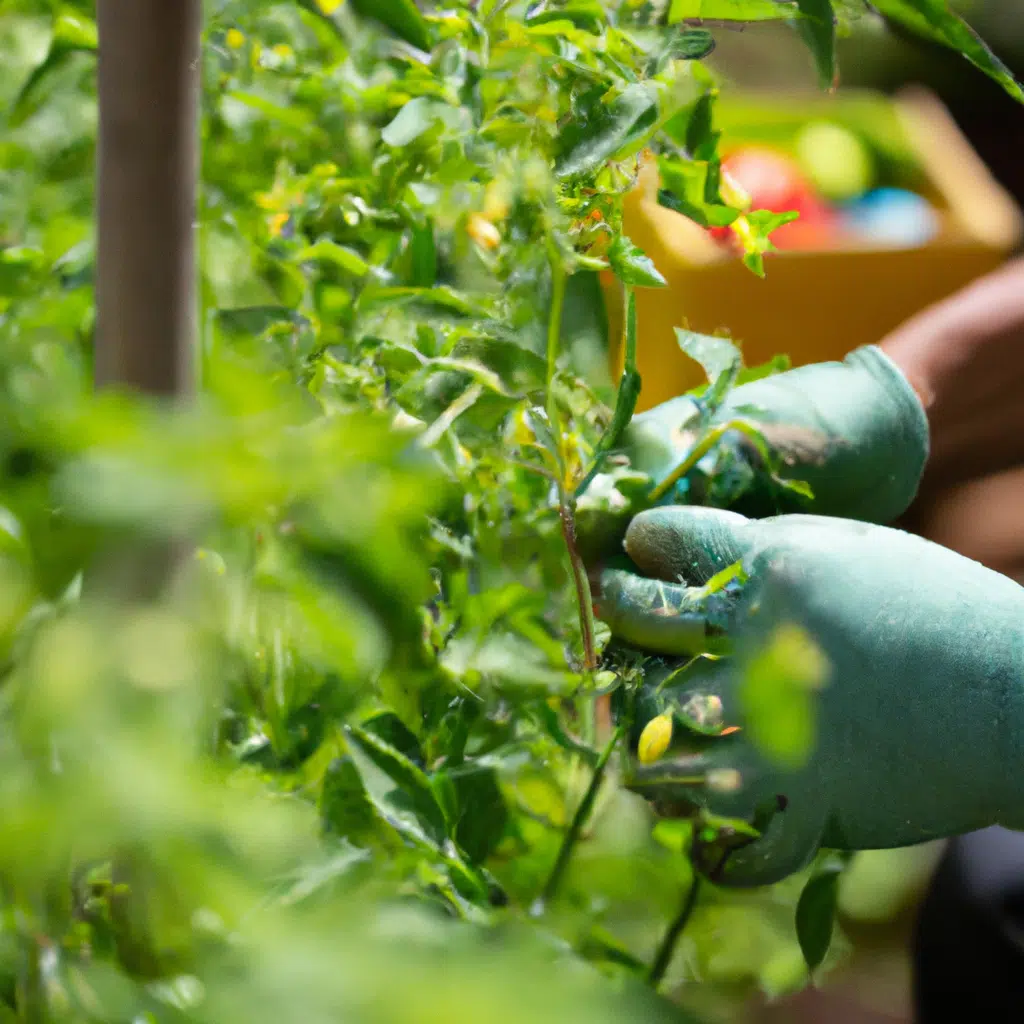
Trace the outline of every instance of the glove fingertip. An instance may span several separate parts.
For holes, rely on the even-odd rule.
[[[683,581],[690,585],[702,585],[716,573],[742,557],[747,547],[743,531],[750,521],[740,514],[719,509],[679,506],[665,506],[646,510],[634,517],[625,533],[624,548],[631,559],[647,576],[671,582]]]

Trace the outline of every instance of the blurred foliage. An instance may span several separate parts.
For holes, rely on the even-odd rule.
[[[0,1021],[349,1020],[358,1022],[688,1020],[687,1007],[732,1020],[750,991],[788,992],[808,978],[793,917],[803,878],[745,895],[705,888],[665,976],[663,1001],[642,980],[692,882],[686,822],[654,822],[646,803],[617,786],[616,738],[602,712],[611,689],[638,686],[639,674],[596,664],[607,631],[594,621],[574,528],[577,511],[621,515],[645,486],[615,452],[631,389],[610,387],[597,273],[616,272],[625,289],[659,284],[657,269],[621,232],[622,200],[648,151],[674,186],[661,198],[706,224],[745,217],[720,195],[712,78],[699,62],[715,38],[690,18],[738,16],[684,3],[478,0],[423,11],[408,0],[369,2],[210,0],[202,48],[201,335],[204,393],[189,410],[166,409],[118,393],[92,394],[96,35],[90,3],[7,0],[0,24],[0,666]],[[827,6],[746,1],[750,17],[814,15],[821,68],[831,67]],[[760,271],[772,221],[751,218],[749,264]],[[698,469],[713,477],[714,451]]]

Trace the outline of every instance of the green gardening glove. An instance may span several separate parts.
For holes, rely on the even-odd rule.
[[[635,766],[630,786],[673,813],[709,813],[754,824],[761,835],[717,859],[698,847],[696,860],[702,869],[724,885],[749,886],[773,883],[809,864],[818,849],[861,850],[904,846],[997,824],[1024,830],[1024,589],[1009,579],[940,546],[894,529],[836,518],[792,514],[755,522],[732,512],[695,507],[664,507],[638,514],[629,527],[624,547],[636,570],[606,569],[601,577],[600,614],[620,642],[674,657],[660,673],[657,701],[675,717],[674,742],[659,759]],[[799,734],[805,711],[815,716],[801,761],[764,731],[772,713]],[[786,700],[786,673],[800,677],[809,667],[819,690],[789,712],[764,696]],[[745,575],[719,590],[722,570],[739,561]],[[792,646],[800,636],[812,638],[815,648]],[[722,657],[689,657],[711,649]],[[763,659],[774,649],[775,667]]]
[[[754,517],[800,511],[880,523],[892,522],[914,499],[928,453],[928,427],[923,408],[901,371],[878,347],[868,345],[853,352],[843,361],[804,366],[746,384],[731,391],[702,431],[740,419],[754,424],[782,463],[778,475],[785,480],[808,482],[814,494],[809,503],[796,492],[774,486],[758,464],[761,460],[749,438],[737,429],[727,432],[723,440],[736,454],[732,471],[735,500],[711,501],[693,491],[693,480],[683,480],[656,497],[656,504],[717,504],[732,507]],[[623,439],[633,467],[649,475],[657,485],[668,477],[695,444],[701,431],[696,429],[700,401],[683,395],[635,417]]]

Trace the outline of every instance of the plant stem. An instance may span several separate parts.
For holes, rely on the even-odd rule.
[[[577,601],[584,652],[584,666],[587,673],[595,671],[597,661],[594,639],[595,632],[591,592],[585,566],[578,550],[575,521],[575,501],[564,482],[566,474],[562,449],[562,434],[553,392],[553,383],[557,368],[566,279],[565,271],[555,243],[550,243],[549,250],[552,290],[547,333],[546,404],[549,427],[556,442],[560,479],[558,487],[559,499],[559,513],[564,541],[568,553]]]
[[[595,447],[591,466],[575,489],[575,497],[580,498],[600,470],[606,456],[614,449],[631,420],[640,394],[641,380],[636,363],[637,332],[635,299],[632,287],[623,283],[624,307],[625,311],[622,344],[624,351],[624,365],[612,418],[607,429]]]
[[[554,898],[560,885],[575,846],[592,810],[610,758],[624,730],[621,725],[615,732],[601,754],[595,766],[591,780],[565,835],[555,863],[541,896],[541,904],[546,905]]]
[[[597,656],[595,644],[595,626],[593,612],[593,599],[586,567],[578,550],[574,510],[574,500],[563,492],[561,496],[559,512],[564,542],[568,553],[577,601],[584,655],[584,670],[589,673],[597,669]]]
[[[718,425],[710,429],[680,464],[676,466],[668,476],[649,493],[648,500],[653,503],[659,500],[699,462],[701,458],[729,432],[734,430],[747,436],[759,446],[759,450],[764,451],[764,441],[750,422],[742,419],[734,419]]]
[[[551,275],[551,301],[548,321],[546,355],[546,408],[550,428],[558,444],[560,462],[562,441],[553,392],[553,383],[557,368],[557,359],[560,347],[562,318],[566,284],[566,275],[560,256],[553,241],[549,246],[549,263]]]
[[[700,877],[695,873],[682,905],[663,937],[648,973],[648,983],[656,989],[662,981],[674,954],[677,942],[689,921],[696,906],[700,885]]]
[[[436,444],[448,429],[452,426],[456,419],[474,405],[484,391],[480,384],[473,384],[457,398],[446,409],[419,437],[419,445],[424,448],[429,448]]]
[[[716,426],[710,430],[664,480],[652,489],[648,497],[649,502],[656,502],[665,496],[675,484],[687,474],[714,445],[718,443],[727,432],[735,427],[734,423],[729,422]]]

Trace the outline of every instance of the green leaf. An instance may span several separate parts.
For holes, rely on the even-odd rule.
[[[389,744],[410,761],[422,768],[424,761],[423,754],[418,738],[393,711],[383,711],[362,722],[362,728]]]
[[[305,323],[305,318],[289,307],[274,305],[255,306],[220,309],[216,312],[217,323],[228,333],[240,336],[244,335],[257,336],[276,324],[289,323],[297,325]]]
[[[14,246],[0,250],[0,296],[11,296],[19,293],[44,265],[44,254],[37,248],[26,246]]]
[[[646,287],[664,287],[667,283],[650,258],[625,235],[618,235],[610,247],[607,255],[613,271],[619,279],[628,285]]]
[[[413,228],[410,235],[410,276],[409,283],[414,287],[422,287],[429,288],[435,284],[437,273],[437,258],[433,226],[429,221]]]
[[[609,103],[598,102],[589,110],[581,111],[567,127],[563,135],[562,152],[556,163],[556,176],[562,179],[581,177],[594,172],[609,159],[638,144],[656,126],[658,111],[657,103],[650,89],[640,82],[629,85]]]
[[[707,199],[710,167],[706,161],[683,161],[670,158],[659,158],[658,163],[662,186],[658,196],[659,203],[682,214],[703,227],[724,227],[733,223],[741,212],[718,201]]]
[[[747,733],[752,741],[767,757],[788,768],[797,768],[803,765],[812,752],[815,738],[814,692],[825,683],[829,664],[813,639],[799,626],[787,624],[776,628],[763,647],[746,665],[740,685],[739,696],[745,712]]]
[[[479,366],[484,366],[496,375],[516,393],[527,394],[544,388],[546,373],[546,363],[543,358],[513,340],[483,336],[463,339],[451,350],[454,360],[468,360]]]
[[[791,359],[786,355],[777,355],[756,367],[744,367],[740,372],[736,381],[736,386],[738,386],[768,377],[788,370],[791,365]]]
[[[79,53],[96,53],[98,46],[98,33],[96,24],[92,19],[77,12],[65,12],[56,17],[51,43],[45,58],[31,73],[25,81],[12,102],[8,119],[10,127],[18,127],[38,110],[42,101],[41,91],[47,79],[66,66],[70,58]]]
[[[837,70],[836,65],[836,27],[837,21],[831,0],[797,0],[798,6],[803,17],[797,20],[797,28],[813,54],[821,83],[824,88],[832,88],[836,83]]]
[[[708,379],[709,386],[702,398],[707,414],[713,414],[734,385],[742,366],[742,356],[735,344],[728,339],[700,334],[680,328],[675,328],[677,342],[682,351],[701,365]]]
[[[528,8],[525,20],[529,26],[562,19],[569,19],[577,27],[592,30],[605,23],[607,16],[603,4],[598,0],[567,0],[567,2],[549,2],[549,0],[544,0]]]
[[[347,725],[345,730],[353,760],[371,799],[387,820],[395,821],[419,834],[423,840],[438,848],[442,846],[447,835],[446,818],[428,778],[424,772],[398,750],[376,735],[355,725]]]
[[[871,0],[872,4],[881,14],[926,39],[956,51],[998,83],[1015,99],[1024,103],[1024,89],[1009,70],[992,52],[963,19],[953,12],[946,0]]]
[[[770,237],[771,233],[780,227],[797,219],[799,214],[794,211],[779,213],[763,210],[756,210],[745,215],[748,230],[741,235],[744,251],[743,261],[746,266],[760,277],[765,277],[764,255],[769,252],[776,251]]]
[[[791,18],[797,13],[793,4],[782,0],[672,0],[668,17],[669,25],[684,20],[695,20],[753,22]]]
[[[688,28],[673,38],[669,45],[669,53],[674,59],[699,60],[711,55],[715,47],[715,40],[709,30],[696,28]]]
[[[490,682],[501,692],[517,697],[558,695],[568,693],[578,677],[563,669],[553,668],[539,649],[518,636],[493,631],[479,641],[469,637],[459,637],[448,645],[442,659],[443,665],[459,679],[467,678]]]
[[[321,239],[315,243],[302,249],[295,254],[294,258],[296,262],[309,262],[318,261],[332,264],[353,275],[359,277],[365,276],[370,269],[368,264],[355,252],[328,239]]]
[[[436,307],[468,316],[478,315],[483,317],[487,311],[476,304],[473,300],[446,286],[438,286],[433,288],[411,287],[385,287],[370,287],[359,297],[359,307],[368,311],[380,307],[394,309],[405,303],[430,307]]]
[[[392,31],[395,35],[421,50],[429,51],[432,45],[430,27],[413,0],[351,0],[352,7],[363,17],[378,22]]]
[[[809,969],[813,971],[825,960],[831,942],[837,905],[839,881],[842,873],[842,864],[830,864],[808,880],[801,894],[796,910],[796,930],[802,953]]]
[[[226,94],[231,99],[257,111],[269,120],[300,131],[315,126],[315,120],[308,108],[294,105],[284,106],[256,93],[240,90],[232,90]]]
[[[473,863],[482,863],[492,852],[504,835],[509,816],[508,809],[494,769],[490,767],[470,766],[451,774],[457,805],[455,839],[459,846]]]
[[[381,824],[352,758],[344,755],[331,763],[324,775],[319,802],[320,815],[325,828],[357,845],[368,843],[377,838]]]
[[[77,12],[65,11],[58,16],[54,28],[53,45],[76,50],[94,51],[98,50],[98,29],[94,20]]]
[[[563,37],[575,31],[576,27],[573,21],[566,19],[555,19],[531,24],[528,31],[531,36],[548,36]]]
[[[393,119],[381,130],[381,137],[387,145],[398,148],[406,146],[432,128],[440,119],[440,105],[429,97],[418,96],[405,103]]]
[[[585,745],[565,732],[557,712],[545,701],[539,701],[533,706],[532,710],[537,720],[547,734],[563,749],[577,755],[591,768],[595,766],[600,756],[598,751]]]

